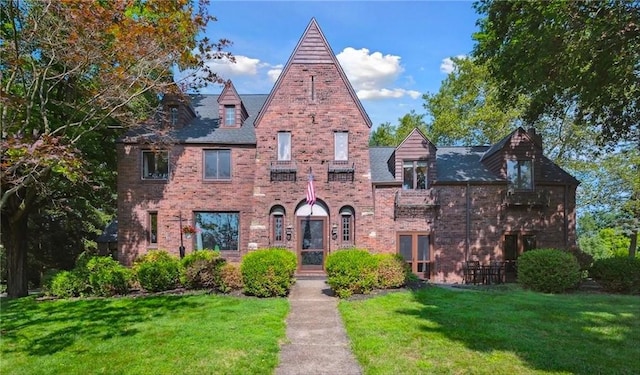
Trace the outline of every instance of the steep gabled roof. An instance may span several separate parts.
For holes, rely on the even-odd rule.
[[[353,100],[369,128],[372,126],[371,120],[364,109],[353,88],[315,19],[313,17],[310,22],[277,80],[263,108],[268,108],[273,97],[280,87],[281,83],[293,64],[333,64],[335,65]],[[255,126],[259,123],[265,111],[262,111],[255,120]]]
[[[480,160],[483,160],[503,149],[507,143],[511,140],[516,133],[519,133],[527,138],[534,144],[538,147],[538,145],[522,127],[519,127],[513,131],[496,143],[489,148],[484,154]]]
[[[409,139],[416,133],[424,139],[431,146],[436,150],[437,150],[437,148],[427,137],[418,127],[415,127],[396,148],[397,149],[398,149],[402,148],[403,144]]]

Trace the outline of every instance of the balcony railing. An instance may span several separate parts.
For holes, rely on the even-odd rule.
[[[270,168],[270,173],[271,181],[296,181],[297,170],[297,166],[295,161],[291,160],[275,160],[271,161]]]
[[[523,207],[548,207],[550,204],[550,196],[548,190],[524,191],[516,191],[508,190],[504,198],[504,201],[507,206],[516,207],[522,206]]]
[[[334,181],[353,182],[355,173],[355,163],[346,160],[344,161],[337,161],[333,160],[328,162],[328,170],[327,168],[328,176],[328,181]]]

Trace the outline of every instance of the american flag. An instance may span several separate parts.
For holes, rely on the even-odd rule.
[[[315,187],[314,189],[313,176],[309,175],[306,194],[306,203],[311,206],[315,205],[316,200]]]

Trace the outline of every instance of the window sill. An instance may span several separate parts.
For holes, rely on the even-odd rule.
[[[220,180],[212,179],[203,179],[202,182],[205,183],[223,183],[227,184],[232,182],[232,179],[218,179]]]

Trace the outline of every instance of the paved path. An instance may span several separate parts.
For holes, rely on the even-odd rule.
[[[346,375],[363,373],[351,351],[349,342],[340,316],[337,310],[338,299],[330,296],[331,290],[324,280],[297,280],[292,289],[289,298],[291,309],[287,318],[287,343],[282,345],[280,353],[280,363],[276,370],[276,375],[289,375],[300,374],[308,375],[317,374]]]

